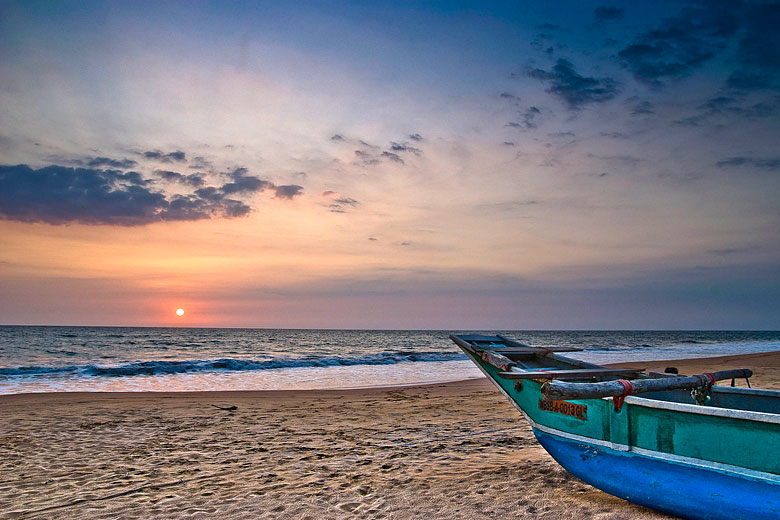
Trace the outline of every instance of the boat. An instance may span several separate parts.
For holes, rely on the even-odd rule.
[[[739,369],[689,376],[636,369],[611,368],[581,361],[561,354],[581,350],[573,347],[534,347],[503,336],[471,334],[449,336],[524,416],[541,446],[566,470],[584,482],[617,497],[682,518],[744,520],[780,519],[780,391],[750,388],[751,370]],[[735,381],[744,379],[749,387],[735,386]],[[714,384],[720,381],[731,381],[730,386]]]

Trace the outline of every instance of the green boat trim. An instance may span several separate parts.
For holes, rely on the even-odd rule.
[[[729,471],[761,476],[776,483],[780,477],[780,457],[766,455],[780,451],[780,415],[776,413],[711,406],[703,406],[667,400],[692,400],[688,391],[674,391],[658,393],[652,397],[627,396],[621,411],[615,411],[612,398],[557,401],[567,408],[562,411],[543,409],[545,401],[541,393],[542,381],[523,379],[519,388],[513,380],[501,378],[501,373],[506,371],[484,361],[476,351],[463,350],[486,376],[523,414],[531,425],[565,433],[564,437],[581,440],[623,452],[643,453],[667,460],[684,460],[699,466],[733,468]],[[713,386],[713,402],[722,396],[733,401],[736,395],[742,407],[750,407],[750,400],[768,399],[775,403],[780,402],[780,391]],[[527,371],[539,371],[539,366],[561,363],[571,366],[589,366],[582,362],[551,353],[543,353],[527,367]],[[578,418],[570,414],[569,407],[580,407],[587,413]],[[512,371],[523,372],[521,368],[513,366]]]
[[[624,402],[630,405],[642,406],[648,408],[664,409],[693,414],[713,416],[769,423],[780,424],[780,416],[776,414],[755,411],[739,410],[710,406],[701,406],[690,404],[667,401],[662,401],[655,399],[650,399],[634,396],[627,396]],[[762,396],[780,398],[780,391],[764,390],[754,390],[757,396],[760,391]],[[726,390],[726,388],[713,387],[713,393]],[[611,398],[605,399],[611,401]]]

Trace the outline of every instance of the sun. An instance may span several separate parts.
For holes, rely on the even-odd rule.
[[[176,315],[179,316],[183,316],[184,314],[184,309],[180,308],[176,310]]]

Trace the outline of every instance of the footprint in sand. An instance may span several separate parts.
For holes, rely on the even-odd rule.
[[[357,502],[349,502],[345,503],[342,503],[337,505],[337,509],[338,508],[343,511],[348,512],[354,512],[361,504]]]

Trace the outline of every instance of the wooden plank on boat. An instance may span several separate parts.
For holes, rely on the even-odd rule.
[[[499,338],[508,345],[517,349],[526,349],[533,352],[569,352],[582,351],[582,348],[572,347],[536,347],[521,343],[502,335],[495,336]]]
[[[612,376],[617,376],[634,377],[642,373],[644,370],[628,369],[613,369],[605,368],[589,369],[553,370],[514,371],[500,372],[499,376],[505,379],[588,379],[593,377]]]
[[[486,351],[482,351],[481,356],[483,360],[493,366],[501,370],[508,371],[517,365],[515,362],[501,354],[488,350],[484,350]]]
[[[655,378],[641,379],[630,381],[631,387],[630,392],[626,392],[626,388],[621,381],[613,381],[590,383],[572,383],[560,381],[552,381],[543,384],[541,390],[546,399],[568,400],[573,399],[591,399],[607,397],[613,397],[665,390],[693,389],[711,385],[713,381],[727,380],[735,378],[748,378],[752,376],[752,371],[748,369],[735,369],[685,377]]]
[[[529,347],[525,348],[521,347],[500,347],[485,349],[497,352],[506,353],[526,353],[541,354],[559,352],[569,352],[582,351],[582,349],[563,347],[552,347],[548,348],[534,347]]]

